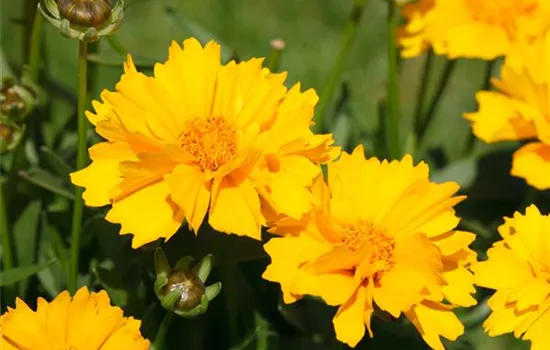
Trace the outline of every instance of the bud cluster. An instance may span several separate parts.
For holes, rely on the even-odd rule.
[[[25,126],[24,122],[25,118],[34,108],[37,104],[38,97],[37,94],[37,88],[31,83],[27,84],[17,81],[10,77],[4,77],[0,89],[0,154],[15,149],[19,144],[25,131]]]

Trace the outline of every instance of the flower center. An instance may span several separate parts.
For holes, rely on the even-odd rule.
[[[520,16],[536,10],[538,4],[538,0],[465,0],[468,7],[476,20],[503,27],[506,29],[509,35],[513,36],[515,32],[515,21]]]
[[[375,227],[370,222],[360,221],[354,225],[347,225],[344,229],[344,237],[343,244],[352,252],[356,252],[366,244],[370,249],[366,257],[369,266],[367,276],[374,276],[376,280],[383,272],[391,269],[395,263],[394,252],[396,243],[394,238],[388,235],[385,231]]]
[[[196,118],[187,122],[183,132],[180,136],[181,145],[184,149],[195,157],[197,162],[204,169],[215,170],[236,156],[237,132],[236,126],[222,117],[209,117],[207,118]]]

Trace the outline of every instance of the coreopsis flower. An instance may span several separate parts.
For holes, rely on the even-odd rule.
[[[288,89],[283,84],[287,73],[273,74],[262,66],[262,59],[254,58],[245,62],[220,65],[220,46],[212,41],[204,47],[195,39],[187,39],[182,50],[175,42],[170,48],[168,62],[155,65],[154,78],[137,72],[130,56],[124,66],[125,72],[113,93],[105,90],[102,94],[103,103],[94,102],[95,112],[86,114],[97,132],[107,140],[90,148],[91,166],[70,175],[74,184],[87,188],[82,196],[88,206],[113,205],[106,217],[108,221],[121,224],[121,234],[134,233],[133,248],[163,237],[169,239],[176,231],[184,218],[196,233],[207,213],[210,225],[216,230],[260,239],[262,225],[266,223],[264,211],[273,211],[298,218],[310,209],[312,198],[309,188],[321,169],[318,165],[337,156],[340,149],[329,146],[333,143],[332,135],[314,135],[310,129],[314,106],[319,98],[312,89],[301,92],[299,83]]]
[[[527,183],[539,189],[550,189],[550,130],[550,31],[530,45],[524,42],[514,45],[502,67],[500,80],[493,79],[493,84],[497,91],[482,91],[477,93],[476,98],[479,104],[479,111],[465,114],[465,118],[472,122],[473,133],[483,141],[490,143],[507,140],[532,140],[514,153],[511,174],[525,179]]]
[[[518,39],[529,40],[535,38],[540,35],[550,27],[550,3],[546,0],[421,0],[404,5],[402,11],[407,23],[398,31],[398,42],[402,49],[401,53],[403,57],[415,57],[431,47],[437,55],[445,55],[452,59],[462,57],[490,60],[506,54],[511,44]]]
[[[375,158],[365,160],[363,146],[358,146],[351,155],[344,153],[338,161],[328,164],[328,186],[320,177],[311,190],[318,200],[315,208],[299,220],[283,218],[273,226],[270,232],[285,236],[273,238],[264,246],[272,260],[263,275],[265,279],[280,283],[285,303],[292,303],[307,294],[322,298],[327,304],[339,307],[333,321],[337,339],[353,347],[364,337],[365,325],[372,338],[371,317],[376,307],[387,312],[396,318],[403,314],[413,323],[427,343],[434,349],[444,349],[439,336],[453,340],[463,333],[463,326],[453,312],[453,306],[472,306],[477,302],[471,295],[474,291],[472,274],[466,269],[475,258],[475,253],[467,247],[476,238],[472,233],[454,230],[459,221],[452,208],[465,196],[452,197],[459,188],[454,182],[439,184],[431,183],[428,177],[429,170],[425,162],[414,166],[410,156],[406,156],[400,161],[380,161]]]
[[[113,350],[148,350],[150,346],[149,341],[143,338],[140,332],[141,321],[132,318],[123,316],[123,312],[120,308],[111,306],[109,298],[106,292],[90,293],[84,286],[72,298],[67,291],[62,292],[50,303],[38,297],[37,310],[33,311],[23,300],[17,299],[15,309],[8,307],[8,311],[0,317],[0,347],[4,350],[17,349],[50,350],[68,349]]]
[[[531,341],[531,350],[543,350],[550,349],[550,336],[548,332],[550,328],[550,216],[541,214],[536,205],[532,205],[526,209],[525,215],[516,212],[512,218],[504,218],[505,222],[497,230],[502,237],[502,240],[495,243],[487,252],[488,260],[475,264],[472,268],[475,274],[475,281],[477,285],[496,290],[495,294],[489,299],[488,304],[492,312],[483,325],[490,336],[495,336],[513,332],[516,337]]]

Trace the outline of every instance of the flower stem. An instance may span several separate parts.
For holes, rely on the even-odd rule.
[[[445,66],[444,71],[438,83],[435,94],[431,101],[430,105],[425,115],[421,118],[421,122],[418,128],[417,133],[417,139],[420,144],[422,142],[428,127],[433,117],[445,90],[456,65],[456,60],[448,60]]]
[[[388,114],[385,119],[387,123],[385,128],[386,132],[386,141],[390,159],[396,159],[401,157],[401,152],[399,132],[400,109],[399,102],[398,63],[399,64],[397,44],[396,41],[396,31],[399,24],[399,17],[397,9],[393,1],[388,1],[388,28],[387,33],[388,77],[387,95],[388,101]]]
[[[36,11],[33,23],[32,31],[31,35],[28,61],[30,77],[34,82],[38,81],[40,69],[40,55],[42,39],[43,25],[44,18],[42,14],[38,11]]]
[[[79,43],[78,68],[78,77],[79,81],[78,86],[78,137],[76,167],[77,170],[84,168],[87,156],[87,122],[85,116],[85,109],[87,101],[87,43],[81,40]],[[70,293],[74,293],[76,289],[79,261],[80,238],[82,225],[83,209],[82,188],[76,185],[73,211],[71,237],[71,251],[68,282],[68,289]]]
[[[8,179],[4,177],[0,177],[0,237],[2,240],[2,267],[5,271],[13,268],[13,252],[12,241],[9,229],[8,220],[8,215],[7,211],[8,207],[6,199],[6,191]]]
[[[154,343],[151,346],[150,350],[162,350],[164,347],[165,340],[173,317],[173,312],[169,311],[166,311],[158,330],[155,339]]]
[[[343,42],[338,56],[326,83],[320,95],[316,116],[316,127],[318,131],[325,132],[328,128],[326,117],[326,110],[329,102],[333,96],[343,70],[345,62],[356,36],[357,31],[367,0],[355,0],[349,16]]]
[[[270,52],[268,58],[268,66],[271,72],[273,73],[278,72],[280,64],[280,61],[281,55],[286,45],[284,41],[280,39],[275,39],[270,42]]]
[[[425,107],[425,99],[428,86],[432,71],[433,71],[433,60],[434,56],[433,51],[430,50],[426,56],[421,83],[418,91],[415,111],[414,118],[415,127],[414,129],[416,134],[418,135],[422,123],[423,111]]]

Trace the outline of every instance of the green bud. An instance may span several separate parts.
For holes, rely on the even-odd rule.
[[[187,256],[180,259],[173,268],[171,268],[165,255],[161,248],[155,249],[155,264],[156,278],[154,288],[157,296],[165,309],[172,311],[178,315],[187,318],[192,318],[204,313],[207,309],[210,301],[218,295],[221,290],[221,281],[205,287],[205,283],[210,273],[212,266],[213,256],[210,254],[206,256],[192,268],[189,267],[193,261],[192,257]]]
[[[124,14],[124,0],[41,0],[37,8],[47,20],[56,27],[60,29],[62,35],[69,38],[82,40],[88,42],[96,41],[102,36],[112,34],[119,26],[122,22]]]

